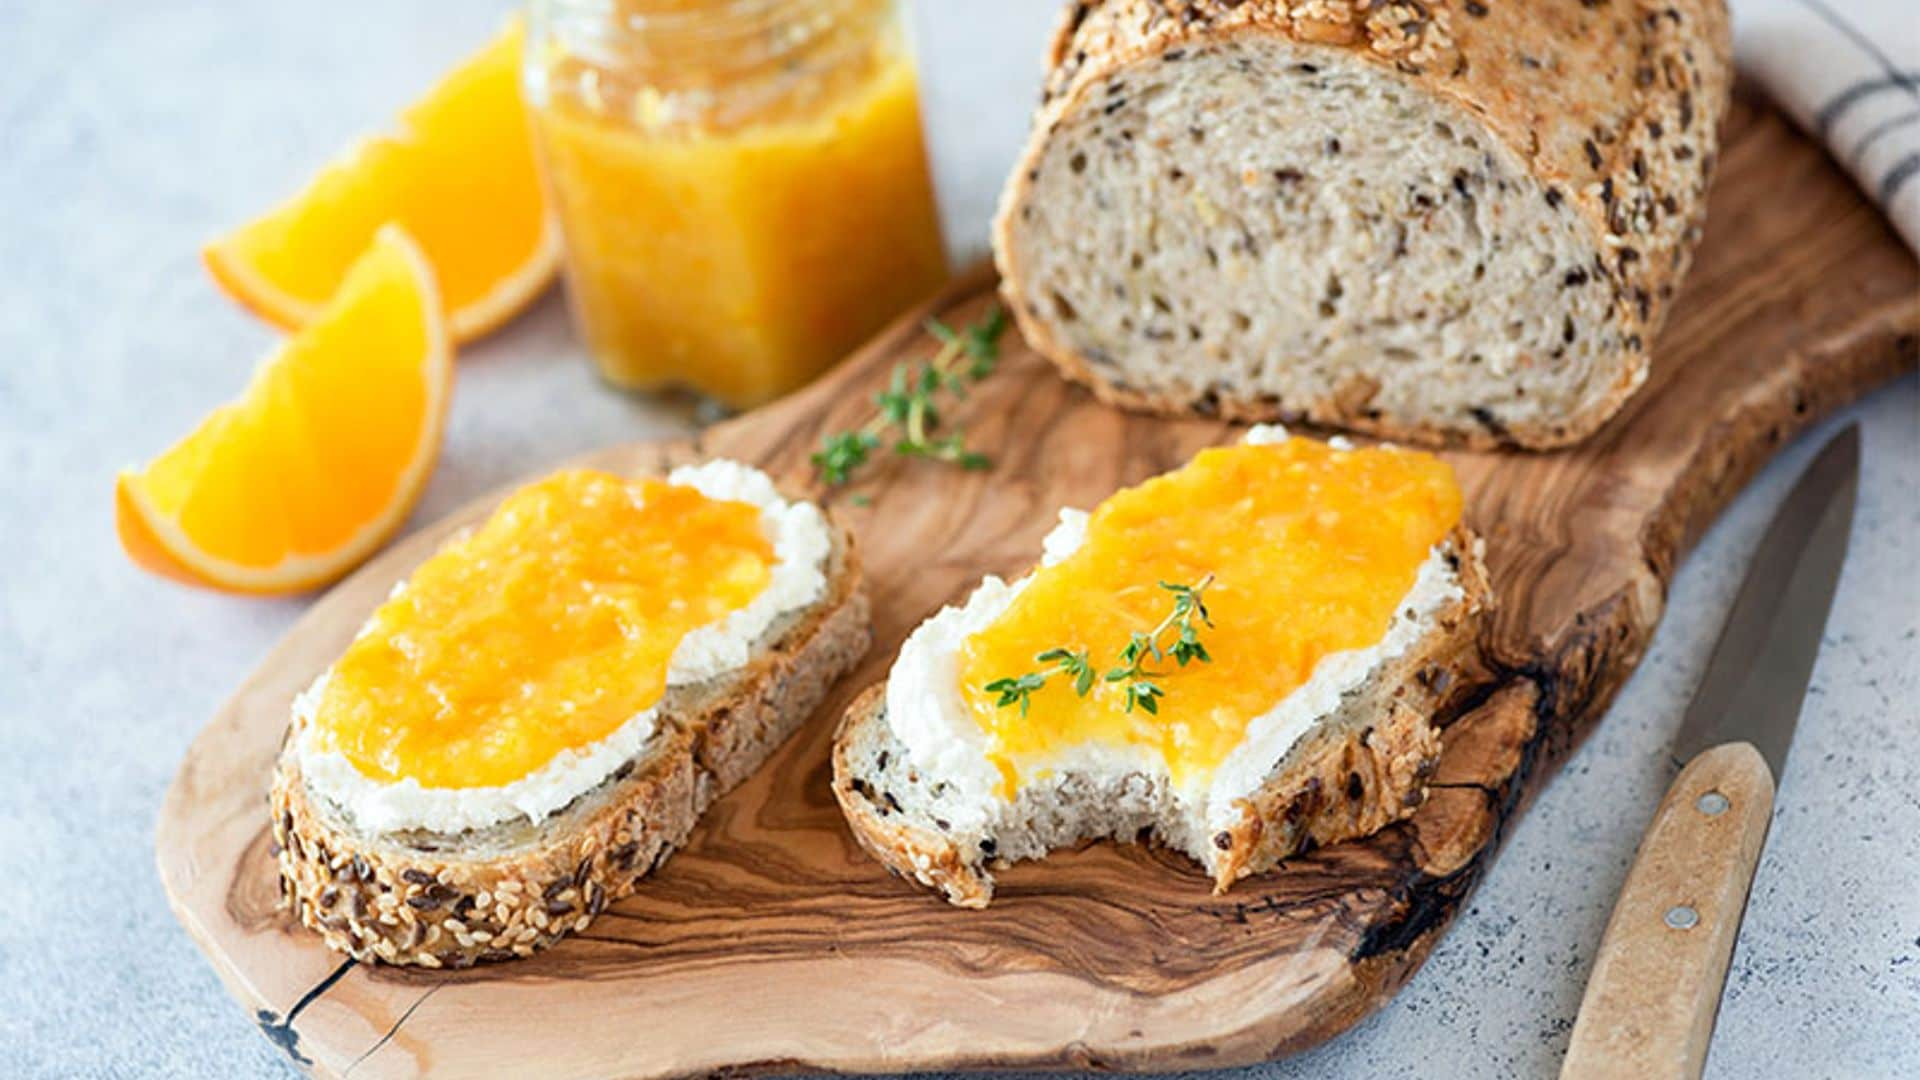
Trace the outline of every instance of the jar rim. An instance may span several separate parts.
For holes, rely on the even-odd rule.
[[[602,31],[633,38],[636,46],[650,40],[659,46],[672,46],[734,43],[781,30],[778,39],[789,50],[818,35],[832,18],[851,6],[872,0],[722,0],[692,4],[682,0],[532,0],[536,13],[552,20],[592,20]]]
[[[581,85],[579,96],[595,109],[646,117],[641,125],[662,130],[690,124],[727,126],[780,102],[825,92],[818,73],[837,71],[880,50],[897,48],[904,40],[898,0],[612,0],[532,0],[524,76],[530,101],[544,101],[556,86]]]

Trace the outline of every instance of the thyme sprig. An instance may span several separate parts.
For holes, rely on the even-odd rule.
[[[1052,648],[1035,655],[1036,662],[1048,666],[1013,677],[997,679],[984,685],[985,692],[999,695],[995,705],[1001,709],[1017,703],[1023,716],[1027,715],[1031,695],[1038,690],[1054,675],[1071,676],[1076,693],[1084,697],[1091,690],[1096,676],[1087,651]]]
[[[888,442],[895,454],[947,462],[972,471],[989,467],[988,455],[967,448],[963,431],[956,427],[938,435],[942,422],[939,399],[944,393],[956,400],[965,399],[969,386],[991,376],[999,358],[999,339],[1007,324],[1005,312],[996,305],[981,321],[956,330],[937,319],[928,319],[924,327],[941,345],[932,358],[916,364],[904,361],[895,365],[887,387],[874,395],[877,414],[859,429],[828,434],[811,459],[822,480],[829,486],[842,486]]]
[[[1156,715],[1165,691],[1158,681],[1171,672],[1147,666],[1164,663],[1170,657],[1181,669],[1193,662],[1210,663],[1212,658],[1200,636],[1199,626],[1213,627],[1203,594],[1215,579],[1209,572],[1190,585],[1159,581],[1158,586],[1174,595],[1171,611],[1148,631],[1133,631],[1119,654],[1117,665],[1106,670],[1099,681],[1124,684],[1124,710],[1130,713],[1137,709]],[[1086,697],[1095,685],[1095,670],[1087,650],[1053,647],[1034,656],[1039,669],[985,683],[982,690],[997,695],[996,709],[1018,705],[1024,717],[1028,713],[1031,696],[1055,676],[1070,676],[1076,695]],[[1162,644],[1170,631],[1173,640]]]

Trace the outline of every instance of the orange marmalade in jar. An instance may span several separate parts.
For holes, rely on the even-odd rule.
[[[624,388],[686,386],[739,409],[761,403],[804,384],[946,278],[947,266],[923,144],[914,64],[895,0],[534,0],[524,74],[546,183],[563,226],[569,298],[588,348],[605,377]]]

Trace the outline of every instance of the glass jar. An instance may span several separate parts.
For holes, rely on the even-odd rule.
[[[948,271],[923,141],[913,60],[896,0],[533,0],[524,78],[546,184],[562,224],[570,303],[591,354],[605,378],[623,387],[687,386],[739,409],[758,404],[806,383],[944,280]]]

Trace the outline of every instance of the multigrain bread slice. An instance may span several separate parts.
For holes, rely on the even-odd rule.
[[[1258,789],[1235,805],[1228,819],[1205,820],[1179,801],[1164,775],[1134,773],[1102,782],[1068,770],[1023,785],[1010,806],[985,828],[967,831],[954,828],[953,793],[940,777],[921,772],[888,721],[884,683],[867,689],[853,702],[836,732],[833,751],[834,793],[859,843],[895,874],[940,891],[954,905],[980,909],[993,899],[993,868],[1094,840],[1133,841],[1148,835],[1204,865],[1218,894],[1242,878],[1272,870],[1281,860],[1308,848],[1365,836],[1408,816],[1426,799],[1426,781],[1437,765],[1440,746],[1434,713],[1463,689],[1480,668],[1479,631],[1493,604],[1479,541],[1462,526],[1441,548],[1461,594],[1432,614],[1414,645],[1380,666],[1275,762]]]
[[[1699,238],[1732,71],[1724,0],[1675,0],[1662,4],[1340,0],[1091,0],[1072,4],[1052,46],[1046,88],[1027,149],[1004,189],[993,240],[1005,295],[1029,343],[1106,401],[1132,408],[1244,420],[1306,419],[1414,442],[1547,448],[1581,440],[1612,415],[1646,378],[1649,352]]]
[[[703,683],[669,688],[661,703],[662,728],[637,754],[596,787],[537,823],[521,820],[455,834],[418,831],[371,833],[303,781],[292,737],[283,745],[271,788],[272,832],[283,898],[301,922],[323,935],[328,945],[362,960],[440,968],[524,957],[573,931],[584,930],[607,904],[624,896],[686,840],[705,808],[756,771],[817,707],[832,684],[863,656],[871,642],[868,602],[852,533],[829,517],[833,538],[824,597],[768,628],[747,667]]]

